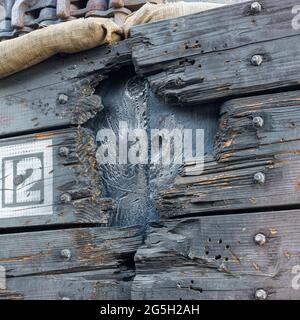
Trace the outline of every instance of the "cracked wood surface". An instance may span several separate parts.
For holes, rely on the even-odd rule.
[[[129,41],[123,41],[118,44],[111,46],[105,46],[74,55],[56,56],[27,70],[14,75],[0,81],[0,136],[7,135],[13,135],[26,132],[46,130],[46,129],[85,123],[103,109],[101,98],[98,95],[94,94],[95,88],[106,76],[108,72],[114,70],[131,63],[131,51],[129,47]],[[60,101],[59,97],[61,94],[69,97]]]
[[[138,249],[135,257],[136,267],[136,275],[132,288],[132,299],[185,299],[189,300],[222,299],[253,299],[256,289],[263,288],[268,294],[268,299],[299,299],[299,292],[293,289],[292,285],[297,279],[294,267],[300,263],[300,241],[299,237],[300,227],[300,220],[299,211],[286,211],[282,212],[272,212],[245,214],[169,220],[164,220],[152,225],[144,245]],[[254,236],[258,233],[263,233],[267,238],[266,245],[258,246],[254,241]]]
[[[150,25],[138,26],[132,29],[132,36],[135,40],[133,48],[133,59],[137,72],[141,75],[146,75],[154,91],[167,103],[180,104],[190,104],[199,103],[251,93],[262,92],[266,90],[299,86],[298,74],[299,70],[299,30],[293,29],[291,24],[294,17],[292,10],[293,6],[298,4],[296,0],[261,0],[262,11],[254,15],[250,14],[250,2],[232,5],[185,17],[154,23]],[[263,58],[263,63],[259,66],[255,66],[250,63],[252,56],[260,54]]]
[[[177,177],[171,187],[161,190],[157,198],[157,208],[162,217],[173,217],[194,214],[206,214],[210,212],[218,212],[223,211],[268,208],[279,208],[283,206],[299,206],[300,200],[299,187],[300,169],[300,160],[299,156],[284,156],[274,155],[273,157],[249,161],[247,160],[223,164],[212,160],[210,161],[206,160],[204,172],[200,174],[194,164],[190,165],[186,164],[182,172],[181,176]],[[254,175],[260,172],[265,175],[265,183],[261,184],[255,182]]]
[[[219,128],[216,139],[215,146],[215,155],[219,162],[225,162],[248,159],[250,164],[252,159],[266,157],[276,154],[299,153],[300,146],[299,142],[300,136],[299,130],[300,122],[300,91],[293,91],[231,100],[222,105],[220,115]],[[263,122],[261,127],[257,127],[253,122],[254,117],[261,117]]]
[[[71,128],[69,129],[41,133],[0,140],[1,157],[11,151],[13,155],[17,153],[20,147],[25,146],[25,150],[34,144],[36,156],[43,157],[41,166],[42,176],[36,178],[32,181],[28,179],[34,176],[34,172],[29,168],[19,177],[15,171],[3,171],[0,188],[2,197],[2,214],[11,209],[10,217],[2,216],[0,220],[0,229],[11,227],[37,226],[88,223],[94,223],[107,224],[114,211],[114,205],[112,199],[101,198],[101,180],[97,171],[95,138],[90,130],[81,128]],[[15,193],[27,189],[29,193],[22,194],[25,199],[34,191],[41,190],[42,195],[39,203],[18,203],[17,199],[11,200],[10,193],[6,196],[6,191]],[[5,182],[6,180],[15,182],[18,177],[26,179],[14,187],[15,191],[7,190]],[[26,157],[26,151],[22,151],[25,153],[14,157],[17,167]],[[67,155],[60,155],[60,149],[67,150]],[[63,199],[62,194],[67,194],[70,199]],[[10,200],[8,204],[4,203],[5,199]],[[43,148],[38,144],[43,142]],[[30,157],[33,151],[29,149]],[[6,157],[1,160],[6,162]],[[36,211],[32,215],[32,210]]]
[[[134,271],[132,263],[134,254],[142,242],[142,236],[138,228],[134,227],[122,228],[86,228],[25,233],[0,235],[0,265],[6,269],[6,290],[1,290],[0,299],[84,299],[130,299],[130,292],[131,280],[134,275]],[[65,258],[61,254],[62,250],[70,250],[70,259]]]
[[[130,300],[130,294],[132,282],[131,280],[126,278],[127,274],[120,274],[119,278],[110,272],[99,270],[97,271],[84,273],[55,275],[47,276],[35,276],[11,278],[7,279],[7,287],[10,289],[3,291],[0,290],[0,300],[71,300]],[[133,272],[129,275],[130,279],[134,276]]]
[[[221,107],[219,126],[216,136],[213,155],[206,157],[203,173],[200,167],[191,162],[184,165],[180,176],[175,179],[172,187],[162,190],[157,198],[157,207],[163,217],[168,217],[211,212],[247,209],[272,208],[284,206],[299,206],[300,202],[299,185],[300,181],[299,164],[299,110],[299,90],[290,92],[266,95],[230,100]],[[255,183],[254,178],[255,173],[263,173],[265,177],[265,183]],[[255,117],[260,117],[263,121],[262,126],[258,127],[252,122]]]

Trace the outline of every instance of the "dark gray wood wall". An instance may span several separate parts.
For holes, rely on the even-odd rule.
[[[297,85],[297,32],[289,28],[291,15],[289,10],[296,1],[264,0],[262,14],[249,17],[249,2],[188,17],[135,28],[131,38],[116,45],[69,56],[57,56],[30,69],[0,81],[0,148],[6,151],[0,157],[11,171],[0,173],[13,187],[6,202],[6,189],[1,185],[1,212],[15,212],[19,215],[0,219],[0,264],[6,271],[6,290],[0,289],[1,299],[170,299],[255,299],[258,289],[264,290],[267,299],[299,298],[298,284],[299,260],[299,168],[298,91],[259,96],[260,91],[290,89]],[[112,128],[117,135],[120,121],[126,121],[130,128],[157,129],[189,128],[205,130],[205,170],[203,174],[193,162],[165,167],[160,165],[105,165],[97,163],[98,129]],[[44,198],[30,202],[19,202],[17,194],[33,173],[41,172],[40,166],[18,175],[18,164],[24,158],[39,164],[43,153],[52,154],[53,169],[48,170],[49,177],[30,182],[28,198],[43,194],[43,188],[53,180],[53,202],[44,207]],[[261,52],[253,49],[268,49],[272,58],[257,67],[249,65],[250,54]],[[203,54],[198,46],[178,50],[177,44],[182,44],[186,38],[201,42]],[[264,173],[265,183],[255,183],[254,173]],[[225,102],[234,95],[257,95]],[[235,80],[237,86],[224,90],[224,84]],[[265,238],[266,243],[258,244],[254,238],[259,234]],[[255,117],[263,118],[263,126],[256,126]],[[210,81],[207,86],[201,79],[202,71]],[[218,49],[225,39],[230,46]],[[28,143],[35,146],[33,157],[31,147],[27,150]],[[178,99],[181,105],[167,104]],[[159,54],[167,48],[169,54]]]

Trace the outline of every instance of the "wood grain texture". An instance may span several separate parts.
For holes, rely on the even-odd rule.
[[[126,278],[126,274],[120,275],[119,278],[112,274],[106,271],[98,270],[100,271],[94,272],[68,274],[45,276],[36,276],[9,278],[7,281],[7,290],[0,291],[0,300],[73,300],[129,300],[131,296],[131,289],[132,281]],[[130,276],[133,277],[134,273]]]
[[[137,246],[141,244],[141,236],[138,229],[134,227],[124,228],[116,228],[97,227],[93,228],[67,229],[49,231],[31,232],[0,235],[1,248],[0,251],[0,265],[6,269],[6,276],[10,277],[34,275],[46,275],[79,272],[102,269],[115,269],[115,271],[124,263],[132,257],[136,250]],[[70,250],[71,254],[70,259],[64,258],[61,254],[61,250]]]
[[[299,91],[286,92],[231,100],[221,106],[221,115],[215,141],[213,156],[206,157],[204,170],[202,173],[202,167],[192,162],[184,165],[181,176],[176,178],[172,187],[166,188],[160,192],[157,198],[157,207],[163,216],[169,217],[199,213],[246,209],[271,208],[283,206],[299,206],[299,145],[300,134],[299,129]],[[255,173],[263,173],[265,177],[265,183],[255,183],[254,178]],[[256,126],[253,120],[259,116],[262,122],[261,126]]]
[[[220,114],[219,128],[215,144],[215,155],[219,162],[225,162],[246,159],[260,158],[271,156],[274,154],[293,153],[299,153],[300,142],[299,144],[300,134],[299,130],[300,122],[300,91],[292,91],[290,92],[265,95],[239,99],[230,100],[222,106]],[[263,120],[262,127],[256,126],[252,119],[259,117]]]
[[[197,218],[169,220],[164,220],[151,227],[145,245],[139,248],[135,257],[137,274],[132,287],[132,299],[179,299],[196,300],[219,299],[231,300],[242,299],[254,299],[255,291],[262,288],[268,293],[268,299],[299,299],[299,292],[293,289],[298,280],[295,266],[299,265],[300,261],[299,255],[300,247],[299,237],[300,227],[300,218],[299,211],[284,211],[249,214],[217,216]],[[254,241],[254,236],[258,233],[263,233],[267,239],[266,245],[258,246]]]
[[[206,214],[209,212],[218,212],[223,211],[252,209],[271,208],[286,206],[299,206],[300,202],[299,183],[300,174],[299,169],[300,163],[300,159],[298,155],[275,155],[268,158],[252,160],[237,161],[233,163],[218,163],[212,159],[205,162],[205,169],[201,173],[194,164],[186,164],[182,171],[182,175],[176,178],[172,186],[168,188],[161,190],[157,198],[157,208],[162,217],[173,217],[194,214]],[[254,176],[257,172],[265,174],[265,182],[261,184],[254,181]]]
[[[107,224],[114,211],[114,207],[112,199],[101,198],[101,180],[97,172],[96,153],[96,148],[93,134],[88,129],[76,128],[67,129],[14,138],[2,139],[0,143],[1,152],[3,157],[3,148],[6,148],[5,154],[11,150],[16,153],[22,145],[25,149],[33,144],[36,149],[12,158],[17,167],[22,160],[32,157],[38,157],[41,161],[42,176],[36,180],[30,181],[34,173],[29,165],[22,177],[26,179],[19,186],[15,184],[16,179],[20,177],[16,171],[5,171],[6,158],[3,158],[1,166],[4,179],[1,179],[1,190],[2,200],[0,220],[0,229],[11,227],[90,223]],[[11,195],[28,188],[28,194],[23,195],[23,197],[31,196],[31,192],[36,191],[40,192],[39,202],[19,203],[17,198],[6,204],[5,199],[13,199]],[[13,181],[12,187],[14,191],[8,190],[4,181]],[[60,155],[60,149],[67,150],[67,155]],[[40,148],[36,143],[44,143],[44,149]],[[63,199],[62,195],[67,195],[67,199]],[[10,214],[6,216],[8,209]],[[48,158],[46,163],[46,153]]]
[[[82,124],[92,118],[103,109],[101,98],[98,95],[94,94],[95,88],[106,76],[109,71],[117,69],[124,65],[129,64],[131,60],[131,53],[128,40],[112,46],[105,46],[77,54],[64,56],[56,56],[27,70],[14,75],[0,81],[0,136],[7,135],[13,135],[26,132],[43,130],[76,124]],[[59,96],[64,95],[64,99],[60,101]]]
[[[6,290],[1,290],[0,299],[66,299],[122,299],[129,299],[131,282],[134,275],[133,260],[134,254],[142,242],[142,236],[138,228],[133,227],[125,228],[86,228],[1,235],[0,240],[0,266],[6,270]],[[63,250],[70,250],[70,257],[66,258],[61,254]]]
[[[250,2],[232,5],[189,16],[136,27],[132,29],[132,37],[136,39],[133,49],[133,59],[137,72],[142,75],[147,75],[151,86],[154,90],[166,103],[186,105],[232,97],[250,93],[263,92],[267,90],[299,86],[298,76],[299,56],[299,30],[292,29],[292,21],[295,16],[292,12],[293,6],[298,4],[296,0],[281,1],[277,0],[261,0],[262,10],[259,14],[251,15],[250,10]],[[251,64],[251,56],[260,54],[263,58],[263,62],[259,67]]]

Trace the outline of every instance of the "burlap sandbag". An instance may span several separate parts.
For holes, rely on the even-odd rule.
[[[203,2],[176,2],[178,3],[155,4],[147,3],[140,9],[132,14],[128,16],[125,22],[124,29],[126,37],[128,37],[130,32],[130,28],[137,25],[154,22],[156,21],[175,18],[191,14],[200,12],[219,7],[226,5],[227,4],[222,4]]]
[[[50,26],[46,28],[34,31],[21,37],[6,41],[0,42],[0,78],[2,78],[25,69],[38,63],[52,56],[57,53],[74,53],[93,48],[103,44],[110,44],[119,41],[123,32],[121,28],[110,19],[102,18],[88,18],[75,20],[68,22]]]

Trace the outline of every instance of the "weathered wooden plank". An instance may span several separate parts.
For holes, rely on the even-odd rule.
[[[214,147],[214,157],[206,158],[204,172],[201,171],[202,167],[191,163],[186,163],[182,172],[182,176],[175,179],[174,186],[161,192],[158,197],[157,206],[163,216],[174,216],[198,213],[238,209],[249,209],[299,205],[299,128],[299,91],[290,92],[237,99],[226,102],[221,108],[221,117]],[[255,181],[257,173],[262,176],[263,181]]]
[[[261,92],[272,89],[298,86],[299,48],[297,44],[299,40],[299,30],[292,28],[292,21],[295,15],[292,11],[293,6],[298,4],[296,0],[281,1],[277,0],[261,0],[262,11],[253,15],[250,11],[251,2],[224,7],[193,15],[133,28],[132,35],[137,40],[133,48],[133,59],[138,73],[149,76],[149,81],[154,91],[168,103],[185,104],[191,104],[236,96],[248,93]],[[262,64],[258,66],[251,64],[251,58],[255,55],[260,55],[262,59]]]
[[[100,96],[94,94],[95,88],[106,76],[109,71],[117,69],[124,65],[129,64],[131,60],[131,54],[129,41],[123,41],[118,44],[111,46],[100,47],[86,52],[65,56],[56,56],[44,62],[29,69],[4,79],[0,80],[0,136],[5,135],[14,135],[18,133],[41,130],[75,124],[81,124],[94,117],[103,107]]]
[[[213,160],[205,162],[205,167],[204,172],[199,171],[194,164],[186,164],[180,177],[177,177],[171,187],[161,190],[157,198],[157,209],[163,217],[173,217],[193,214],[234,210],[249,209],[270,208],[299,205],[300,201],[299,185],[300,167],[300,160],[299,155],[288,154],[284,155],[275,155],[268,158],[253,160],[246,159],[242,161],[238,161],[231,163],[218,163]],[[262,175],[264,181],[258,181]]]
[[[229,215],[185,219],[165,220],[151,227],[145,245],[139,248],[135,257],[137,273],[132,288],[132,299],[182,299],[195,300],[216,299],[255,299],[256,289],[263,289],[267,294],[267,299],[299,299],[299,288],[300,240],[299,236],[300,228],[300,211],[271,212],[251,214]],[[257,234],[262,234],[262,239],[266,238],[266,242],[260,245],[254,241]]]
[[[117,279],[116,275],[100,270],[99,271],[86,273],[68,274],[45,276],[35,276],[11,278],[7,279],[7,290],[0,290],[0,300],[74,300],[129,300],[131,296],[131,289],[132,281],[121,278],[122,274]],[[132,277],[135,275],[132,272]]]
[[[86,228],[36,232],[0,235],[0,269],[5,271],[5,281],[2,273],[0,278],[2,290],[0,290],[0,299],[81,299],[103,300],[110,299],[129,299],[131,286],[134,275],[134,254],[142,242],[142,235],[138,227],[118,228],[106,228],[97,227],[93,228]]]
[[[118,228],[106,228],[97,227],[93,228],[67,229],[59,230],[0,235],[0,265],[5,268],[7,277],[36,276],[90,271],[108,269],[112,274],[130,262],[137,248],[141,244],[142,238],[138,227]]]
[[[93,135],[89,130],[80,128],[71,128],[63,130],[41,133],[16,138],[2,139],[0,143],[0,183],[0,229],[10,227],[82,223],[108,223],[109,218],[113,211],[113,204],[111,199],[101,199],[101,180],[97,172],[96,155],[96,148]]]
[[[230,100],[223,105],[221,109],[221,118],[219,124],[219,128],[215,145],[215,154],[218,161],[223,162],[269,156],[281,153],[299,153],[299,144],[300,134],[299,130],[300,122],[300,91],[293,91],[284,93],[265,95],[247,98]]]

